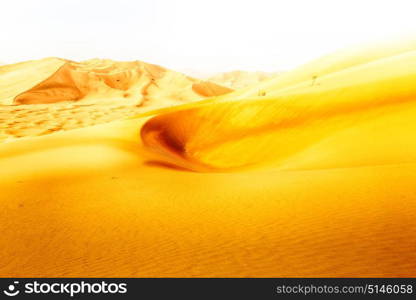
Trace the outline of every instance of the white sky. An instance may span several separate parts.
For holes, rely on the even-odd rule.
[[[120,60],[141,60],[162,65],[180,71],[216,72],[236,69],[274,71],[285,70],[342,47],[372,40],[378,40],[397,35],[407,35],[416,33],[416,1],[351,0],[347,1],[323,0],[204,0],[38,0],[0,0],[0,61],[8,63],[51,56],[80,60],[96,57]]]

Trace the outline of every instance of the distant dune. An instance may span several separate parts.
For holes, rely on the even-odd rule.
[[[228,93],[231,89],[207,81],[199,80],[159,66],[138,61],[128,62],[117,62],[109,60],[94,59],[78,63],[57,58],[48,58],[36,61],[32,61],[0,67],[0,103],[4,105],[0,109],[0,138],[17,137],[40,135],[67,129],[78,128],[119,119],[152,109],[185,103]]]
[[[346,277],[416,277],[416,138],[416,39],[396,44],[374,45],[337,52],[280,75],[229,93],[160,109],[151,109],[123,120],[36,137],[17,139],[0,145],[0,275],[4,277]],[[106,91],[117,94],[125,92],[113,76],[108,84],[95,73],[90,86],[106,86]],[[187,93],[208,94],[211,89],[192,84],[186,80]],[[74,103],[87,102],[92,92],[72,82],[70,90],[89,91]],[[23,99],[38,99],[34,89]],[[31,104],[35,107],[60,106],[56,104]],[[107,108],[95,106],[94,116]],[[56,113],[66,115],[63,105]],[[158,67],[150,73],[160,74]],[[84,118],[91,118],[91,110]]]
[[[214,83],[228,87],[232,89],[238,89],[254,85],[270,78],[279,76],[282,72],[274,72],[272,73],[256,71],[258,72],[240,71],[233,71],[229,72],[221,73],[211,76],[207,77],[202,77]]]

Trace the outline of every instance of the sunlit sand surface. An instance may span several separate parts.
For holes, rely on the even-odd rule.
[[[0,182],[1,198],[0,275],[5,276],[61,276],[122,277],[128,276],[217,277],[347,277],[416,276],[416,250],[416,142],[414,138],[416,110],[416,43],[406,43],[343,51],[259,84],[217,97],[136,115],[128,119],[36,137],[26,137],[0,145]]]

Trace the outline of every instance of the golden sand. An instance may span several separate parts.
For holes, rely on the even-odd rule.
[[[120,121],[37,137],[20,139],[0,146],[0,181],[1,199],[0,274],[4,276],[140,276],[208,277],[247,276],[345,277],[416,276],[416,229],[416,144],[415,140],[416,94],[416,45],[403,43],[381,49],[376,47],[330,56],[281,76],[281,81],[272,80],[227,95],[166,109]],[[257,95],[260,88],[266,95]]]
[[[158,66],[137,61],[131,62],[116,62],[109,60],[101,60],[95,59],[78,63],[56,58],[48,58],[41,60],[28,62],[0,67],[0,139],[13,139],[22,137],[43,135],[58,131],[84,127],[121,119],[161,107],[171,106],[198,100],[230,92],[231,89],[184,75]]]

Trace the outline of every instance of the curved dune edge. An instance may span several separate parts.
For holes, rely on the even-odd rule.
[[[282,92],[275,97],[262,97],[237,101],[224,101],[202,105],[195,104],[193,107],[156,116],[145,124],[141,132],[143,143],[151,150],[174,159],[178,165],[195,170],[227,170],[260,164],[283,162],[291,156],[310,147],[319,142],[351,127],[356,128],[357,134],[361,136],[360,127],[369,122],[380,123],[389,115],[399,118],[403,110],[412,110],[415,105],[416,89],[413,84],[416,80],[416,52],[408,52],[401,55],[383,59],[322,77],[312,85],[308,84],[300,85],[295,89]],[[401,122],[408,124],[404,130],[398,129],[402,140],[411,142],[412,134],[407,128],[415,128],[411,115]],[[366,153],[378,150],[374,147],[363,151],[363,163],[383,164],[386,160],[381,157],[377,160],[368,160]],[[369,132],[368,138],[382,141],[391,138],[381,132]],[[408,161],[410,157],[402,157],[400,150],[397,150],[397,162],[404,160]],[[340,142],[344,145],[358,143],[353,139]],[[348,161],[344,161],[342,165],[348,167]],[[337,162],[333,161],[333,166],[338,166]]]
[[[110,60],[95,59],[79,63],[55,58],[49,58],[41,60],[32,61],[0,67],[0,141],[12,141],[22,137],[39,136],[66,130],[70,130],[118,120],[163,107],[169,107],[228,93],[232,90],[213,83],[189,77],[183,74],[158,66],[138,61],[130,62],[118,62]]]
[[[232,94],[217,97],[220,99],[243,99],[249,97],[254,97],[262,95],[269,95],[292,86],[306,82],[310,84],[314,83],[318,78],[341,71],[393,56],[399,55],[416,50],[416,38],[405,39],[380,43],[373,43],[366,45],[360,45],[340,50],[309,62],[289,72],[286,72],[277,77],[273,77],[256,85],[234,91]]]
[[[13,104],[13,101],[16,96],[30,89],[40,83],[47,78],[67,62],[66,60],[55,58],[47,58],[39,60],[30,61],[9,65],[4,65],[0,66],[0,105],[8,105]]]

